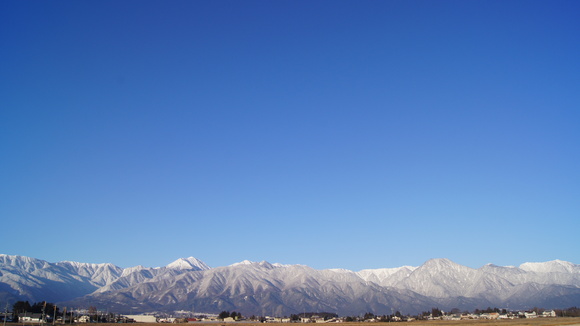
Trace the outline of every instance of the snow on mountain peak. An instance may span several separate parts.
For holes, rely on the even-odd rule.
[[[138,266],[130,267],[123,269],[123,271],[121,275],[121,277],[123,277],[135,272],[146,269],[145,267],[141,265],[136,265]]]
[[[253,262],[249,260],[245,260],[243,261],[229,265],[232,266],[249,265],[251,265],[255,263],[256,262]]]
[[[0,264],[6,265],[17,266],[23,268],[41,268],[45,267],[49,265],[49,263],[43,260],[29,257],[13,255],[0,254]]]
[[[434,258],[425,262],[423,265],[424,266],[431,268],[446,268],[457,265],[459,265],[446,258]]]
[[[236,263],[229,265],[231,267],[251,266],[256,267],[271,269],[275,267],[281,267],[272,264],[266,261],[259,262],[255,262],[248,260],[244,260],[244,261]]]
[[[280,268],[289,267],[293,265],[285,264],[277,263],[273,263],[272,266],[277,267],[282,267]]]
[[[361,270],[357,273],[361,275],[369,275],[373,274],[379,276],[379,275],[383,278],[389,277],[390,276],[402,270],[406,271],[411,272],[418,268],[419,267],[405,265],[405,266],[398,267],[394,268],[387,268],[369,269],[365,269]]]
[[[169,264],[166,267],[170,269],[185,270],[193,269],[194,270],[207,270],[211,268],[206,264],[200,260],[194,257],[189,257],[187,258],[180,258]]]
[[[331,269],[327,269],[327,271],[329,271],[339,273],[353,273],[352,271],[347,269],[341,268],[333,268]]]
[[[566,261],[558,260],[559,259],[551,261],[545,262],[527,262],[520,265],[520,269],[527,271],[539,273],[580,273],[580,266]]]

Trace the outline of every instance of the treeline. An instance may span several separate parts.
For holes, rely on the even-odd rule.
[[[284,318],[289,318],[293,322],[299,321],[303,318],[321,318],[327,320],[334,318],[338,318],[338,314],[334,313],[324,312],[306,312],[298,314],[291,314],[290,317],[284,316]],[[266,317],[262,316],[258,316],[252,315],[247,319],[254,321],[265,322],[267,321]],[[238,318],[241,319],[241,313]]]
[[[292,320],[300,320],[300,318],[309,318],[316,317],[322,318],[326,320],[334,318],[336,318],[339,316],[335,313],[323,312],[303,312],[305,313],[296,314],[292,314],[291,317]]]
[[[432,308],[431,311],[426,311],[422,312],[419,316],[423,316],[440,317],[446,315],[468,314],[472,313],[477,315],[487,313],[493,313],[506,314],[508,313],[507,309],[501,309],[496,307],[492,308],[488,307],[485,309],[476,309],[472,311],[465,310],[461,311],[459,308],[454,308],[449,311],[443,311],[438,308]]]
[[[386,315],[376,315],[370,312],[365,313],[363,316],[348,316],[344,317],[344,321],[347,322],[371,321],[383,322],[387,322],[400,321],[404,319],[406,320],[406,316],[404,316],[397,310],[394,314]]]
[[[370,312],[365,313],[363,316],[350,316],[344,317],[344,321],[349,322],[366,321],[387,322],[408,320],[412,318],[419,320],[426,319],[430,317],[435,318],[452,315],[471,314],[478,315],[488,313],[498,313],[503,315],[508,314],[517,314],[517,312],[511,312],[506,309],[502,309],[495,307],[493,308],[489,307],[485,309],[476,309],[470,312],[466,310],[462,311],[457,308],[452,309],[449,311],[444,311],[438,308],[433,308],[429,311],[425,311],[417,315],[402,315],[398,310],[396,313],[389,315],[376,315]],[[553,309],[557,317],[580,317],[580,308],[576,307],[572,307],[565,309]],[[535,308],[524,310],[528,312],[535,312],[539,315],[548,309],[535,307]],[[547,310],[551,311],[552,309]]]
[[[53,320],[55,318],[60,318],[67,323],[71,323],[76,316],[78,315],[72,312],[68,312],[66,307],[62,310],[53,303],[44,301],[31,304],[27,301],[18,301],[12,305],[12,309],[11,318],[17,320],[20,316],[24,316],[26,313],[41,314],[45,322]],[[98,311],[96,307],[90,306],[85,313],[88,317],[88,321],[93,322],[111,322],[115,323],[127,319],[119,315],[112,313],[103,313]],[[66,313],[67,317],[63,316]]]
[[[562,317],[580,317],[580,308],[574,307],[569,307],[571,308],[563,309],[554,309],[554,312],[555,310],[557,316]]]
[[[431,317],[435,318],[445,316],[472,313],[476,315],[487,313],[509,314],[511,312],[506,309],[488,307],[485,309],[476,309],[471,312],[466,310],[462,311],[458,308],[454,308],[449,311],[443,311],[438,308],[433,308],[429,311],[425,311],[417,315],[403,315],[398,311],[389,315],[376,315],[371,312],[368,312],[361,316],[348,316],[344,317],[344,321],[350,322],[361,321],[368,321],[372,320],[380,322],[388,322],[405,320],[409,318],[424,319]],[[12,308],[12,314],[15,318],[24,313],[43,313],[53,316],[62,316],[59,307],[52,303],[46,302],[36,302],[30,305],[29,301],[17,301]],[[317,317],[326,320],[339,317],[336,313],[320,312],[304,312],[306,313],[293,314],[289,317],[293,321],[297,321],[303,318],[308,318]],[[575,306],[564,309],[553,309],[557,317],[580,317],[580,308]],[[236,320],[243,319],[242,313],[234,311],[221,311],[217,318],[224,319],[230,317]],[[532,312],[536,312],[538,315],[543,313],[547,309],[535,307],[525,311]],[[97,315],[97,311],[95,307],[89,307],[88,315]],[[249,320],[265,320],[264,317],[251,316]],[[94,319],[98,322],[98,316]]]
[[[27,312],[32,313],[49,313],[52,315],[55,311],[56,307],[56,315],[60,317],[60,309],[53,304],[48,302],[37,302],[31,305],[28,301],[17,301],[13,306],[12,310],[13,314],[17,316],[19,313],[23,313]]]
[[[218,318],[223,319],[230,317],[236,320],[238,319],[242,319],[242,314],[237,312],[233,311],[231,313],[228,311],[222,311],[218,316]]]

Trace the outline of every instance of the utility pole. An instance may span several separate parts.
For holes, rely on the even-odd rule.
[[[46,305],[46,301],[44,301],[42,312],[41,318],[39,324],[40,325],[45,322],[45,318],[46,314],[45,313]]]
[[[6,305],[4,317],[3,325],[6,326],[6,322],[8,310],[8,302]]]

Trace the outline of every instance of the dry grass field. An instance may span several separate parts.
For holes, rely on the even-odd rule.
[[[576,325],[580,326],[580,318],[536,318],[534,319],[525,319],[503,320],[472,320],[450,321],[417,321],[394,323],[396,325],[421,326],[457,326],[461,325],[480,326],[546,326],[569,325]],[[341,323],[341,325],[347,326],[369,326],[369,323]],[[380,326],[382,324],[388,324],[386,323],[377,323],[376,326]]]
[[[580,326],[580,317],[575,318],[545,318],[525,319],[503,320],[473,320],[451,321],[419,321],[388,323],[365,323],[357,322],[339,323],[333,325],[350,326],[386,326],[390,325],[397,326],[457,326],[461,325],[478,326],[550,326],[571,325]],[[237,323],[203,323],[195,323],[191,326],[197,325],[202,326],[227,326],[234,325]],[[283,325],[281,324],[269,323],[265,324],[259,323],[240,323],[241,325],[246,326]],[[153,326],[153,324],[137,324],[140,326]],[[308,325],[317,325],[315,324],[305,324]],[[115,324],[111,324],[107,326],[112,326]]]
[[[526,319],[504,320],[473,320],[451,321],[418,321],[391,323],[364,323],[357,322],[347,323],[338,323],[342,326],[387,326],[387,324],[391,324],[394,326],[455,326],[463,325],[476,326],[552,326],[569,325],[580,326],[580,317],[575,318],[544,318]],[[278,324],[270,323],[266,324],[258,323],[206,323],[198,322],[191,324],[183,324],[181,325],[204,326],[232,326],[239,324],[246,326],[260,326],[269,325],[273,326]],[[164,324],[154,323],[135,323],[134,326],[159,326]],[[99,323],[98,326],[117,326],[120,324],[108,323]],[[22,326],[22,324],[7,323],[6,325],[15,326]],[[84,324],[75,324],[79,326]],[[314,324],[306,324],[309,325],[316,325]]]
[[[580,326],[580,316],[573,318],[545,318],[525,319],[503,320],[473,320],[451,321],[419,321],[388,323],[368,323],[354,322],[338,323],[338,325],[345,326],[387,326],[392,324],[394,326],[454,326],[464,325],[475,326],[558,326],[562,325],[576,326]],[[245,326],[262,326],[267,325],[274,326],[283,324],[267,323],[248,323],[244,322],[240,323],[221,323],[217,322],[209,323],[198,322],[190,324],[179,324],[181,325],[204,326],[234,326],[238,324]],[[159,326],[165,324],[155,323],[135,323],[124,325],[147,326]],[[111,323],[98,323],[97,326],[119,326],[119,324]],[[7,326],[22,326],[23,324],[19,323],[6,323]],[[84,325],[96,325],[94,324],[72,324],[77,326]],[[38,324],[25,324],[32,326]],[[317,325],[315,324],[305,324],[308,325]]]
[[[580,318],[536,318],[534,319],[525,319],[503,320],[472,320],[450,321],[418,321],[391,323],[395,325],[422,326],[457,326],[461,325],[480,326],[546,326],[569,325],[576,325],[580,326]],[[369,326],[369,323],[342,323],[339,325],[350,326]],[[372,323],[378,326],[387,324],[389,323]]]

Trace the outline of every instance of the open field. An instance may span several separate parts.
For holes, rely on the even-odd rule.
[[[333,323],[329,325],[354,326],[385,326],[389,325],[398,326],[396,325],[402,326],[406,325],[411,326],[457,326],[461,325],[480,326],[557,326],[561,325],[580,326],[580,317],[575,318],[543,318],[525,319],[503,320],[473,320],[451,321],[413,321],[409,322],[379,323],[348,322],[340,323]],[[235,323],[203,323],[194,323],[194,325],[207,326],[226,326],[235,325]],[[241,323],[243,326],[283,325],[285,324],[267,323]],[[313,323],[305,325],[318,325]],[[290,324],[293,325],[301,325],[299,324]],[[144,326],[144,324],[138,324]],[[153,325],[145,325],[149,326]]]
[[[543,318],[525,319],[503,320],[472,320],[450,321],[417,321],[389,323],[371,323],[355,322],[333,323],[332,324],[344,326],[385,326],[388,324],[398,325],[421,326],[456,326],[460,325],[479,326],[557,326],[561,325],[580,326],[580,317],[572,317],[568,318]],[[210,323],[196,322],[191,325],[194,326],[233,326],[237,324],[245,326],[284,325],[279,323],[248,323],[244,322],[236,323],[226,323],[214,322]],[[159,326],[163,323],[135,323],[124,325],[147,326]],[[7,326],[33,326],[38,324],[28,323],[6,323]],[[113,323],[98,323],[99,326],[119,326],[119,324]],[[92,324],[72,324],[77,326],[86,325],[94,325]],[[305,325],[316,325],[313,323],[309,323]],[[179,324],[182,325],[190,325],[188,324]]]
[[[473,320],[451,321],[419,321],[388,323],[362,323],[360,322],[336,323],[342,326],[384,326],[392,324],[395,326],[399,325],[420,326],[456,326],[460,325],[479,326],[558,326],[563,325],[576,326],[580,326],[580,317],[572,318],[545,318],[525,319],[503,320]],[[246,326],[283,325],[282,324],[270,323],[265,324],[261,323],[222,323],[216,322],[212,323],[194,322],[191,326],[232,326],[239,324]],[[134,326],[158,326],[164,324],[156,323],[135,323]],[[98,326],[119,326],[119,324],[109,323],[99,323]],[[5,325],[16,326],[22,326],[22,323],[8,323]],[[23,325],[38,325],[29,323]],[[78,326],[86,324],[75,324]],[[183,325],[190,325],[188,324],[180,324]],[[316,325],[314,324],[306,324],[309,325]]]
[[[576,326],[580,326],[580,317],[573,318],[543,318],[525,319],[503,320],[472,320],[450,321],[413,321],[409,322],[377,323],[350,322],[338,323],[332,323],[329,325],[354,326],[385,326],[389,325],[398,326],[402,326],[406,325],[411,326],[457,326],[461,325],[478,326],[558,326],[563,325]],[[209,326],[233,326],[237,323],[201,323],[195,323],[192,325]],[[288,324],[272,323],[239,323],[245,326],[284,325],[288,325]],[[153,326],[153,324],[138,324],[145,326]],[[308,323],[307,325],[318,325],[314,323]],[[290,324],[291,325],[302,325],[300,324]]]

